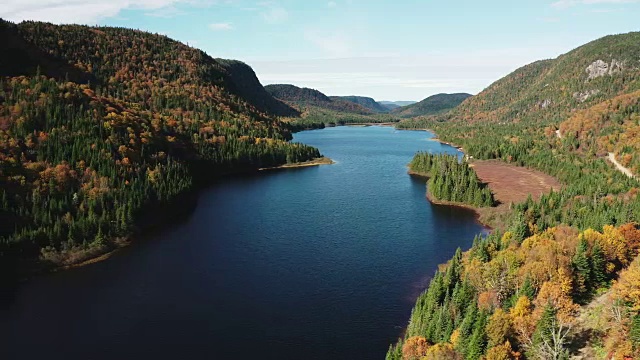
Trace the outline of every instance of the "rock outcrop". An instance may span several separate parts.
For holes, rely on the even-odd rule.
[[[610,64],[602,60],[598,59],[587,67],[585,70],[588,75],[588,80],[590,80],[607,75],[612,75],[623,70],[625,64],[613,58]]]
[[[590,98],[600,93],[600,90],[596,89],[591,89],[593,90],[589,90],[582,92],[577,92],[573,93],[573,98],[582,103],[586,101]]]

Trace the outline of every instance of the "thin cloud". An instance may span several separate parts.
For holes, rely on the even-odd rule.
[[[18,22],[26,20],[45,21],[55,23],[73,23],[94,24],[103,19],[116,16],[123,10],[136,9],[145,10],[147,15],[161,17],[170,17],[177,14],[176,5],[186,5],[198,7],[203,7],[221,3],[217,0],[111,0],[107,1],[101,0],[4,0],[0,8],[0,18],[6,19],[13,22]]]
[[[218,31],[224,31],[233,30],[233,25],[227,22],[223,22],[225,23],[212,23],[208,26],[211,30]]]
[[[327,5],[329,8],[333,8],[337,7],[337,3],[334,1],[329,1]]]
[[[620,4],[625,4],[636,3],[640,2],[640,0],[559,0],[551,4],[552,7],[560,9],[564,9],[572,7],[579,5],[597,5],[601,4],[605,5]]]
[[[156,17],[163,18],[172,18],[176,16],[185,14],[185,12],[178,9],[174,6],[173,5],[169,5],[169,6],[164,7],[151,11],[145,13],[146,16]]]
[[[314,88],[330,95],[345,95],[356,94],[381,99],[389,98],[418,100],[437,93],[445,93],[460,92],[477,93],[497,79],[501,78],[518,68],[541,58],[552,58],[565,51],[564,47],[546,46],[540,48],[532,47],[477,50],[471,52],[463,50],[455,53],[446,53],[432,52],[410,56],[360,57],[323,58],[304,60],[272,60],[245,59],[253,68],[262,84],[290,83],[298,86]],[[324,37],[332,35],[326,32],[309,33],[313,36]]]

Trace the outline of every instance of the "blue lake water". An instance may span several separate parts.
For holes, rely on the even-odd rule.
[[[406,326],[414,300],[426,286],[437,265],[449,259],[458,247],[469,248],[474,235],[483,231],[470,210],[432,205],[425,198],[425,181],[408,176],[406,166],[416,151],[458,153],[454,148],[428,139],[433,135],[420,131],[397,131],[390,127],[340,127],[296,133],[293,140],[317,147],[337,164],[266,172],[257,176],[235,177],[220,182],[200,193],[195,211],[186,220],[125,249],[107,261],[77,269],[38,277],[13,290],[8,303],[0,305],[0,359],[124,359],[139,358],[170,359],[381,359]]]

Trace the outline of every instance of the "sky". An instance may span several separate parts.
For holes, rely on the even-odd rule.
[[[640,0],[450,0],[446,1],[414,0],[167,0],[0,0],[0,18],[16,22],[31,20],[133,28],[162,34],[201,49],[213,57],[238,59],[252,66],[262,84],[286,83],[317,89],[328,95],[353,95],[370,96],[377,100],[419,100],[437,93],[466,92],[476,94],[493,82],[522,66],[537,60],[552,58],[602,36],[640,30]]]

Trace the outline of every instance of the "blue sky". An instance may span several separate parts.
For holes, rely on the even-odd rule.
[[[0,17],[16,22],[29,19],[61,23],[79,23],[129,27],[164,34],[203,50],[214,57],[239,59],[252,66],[263,84],[286,83],[315,88],[331,95],[356,95],[371,96],[378,100],[418,100],[439,92],[468,92],[476,94],[494,81],[521,66],[536,60],[555,57],[587,42],[606,35],[640,30],[640,0],[513,0],[509,1],[351,0],[275,0],[269,1],[237,0],[1,0]]]

